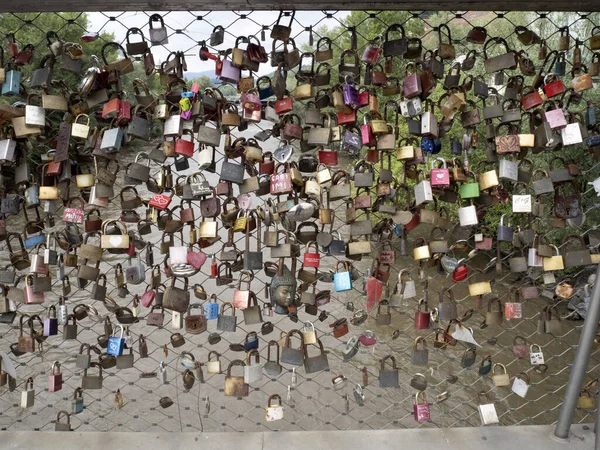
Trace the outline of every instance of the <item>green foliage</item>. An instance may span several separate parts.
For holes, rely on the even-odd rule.
[[[33,71],[38,68],[41,60],[45,55],[50,53],[47,43],[46,35],[47,31],[55,31],[63,42],[81,43],[85,54],[83,58],[85,68],[89,65],[89,55],[96,55],[101,58],[101,51],[104,44],[113,40],[114,34],[103,32],[95,42],[89,43],[82,43],[80,39],[83,33],[87,30],[88,24],[87,14],[83,13],[22,13],[20,14],[0,14],[0,36],[5,36],[12,32],[21,50],[28,44],[34,45],[35,49],[31,64],[24,66],[21,70],[21,79],[26,85]],[[60,70],[60,62],[56,61],[53,80],[64,80],[71,90],[76,90],[80,81],[80,77]],[[14,102],[15,98],[3,97],[1,101],[8,103]],[[5,64],[9,62],[8,55],[5,55]],[[113,57],[114,53],[107,52],[108,56]]]
[[[584,41],[590,36],[592,27],[598,22],[598,14],[593,14],[586,20],[577,20],[577,13],[551,13],[547,19],[539,18],[538,13],[520,12],[510,12],[499,18],[492,12],[470,13],[462,20],[457,19],[454,12],[434,12],[414,19],[411,12],[393,11],[374,12],[354,11],[342,20],[343,24],[331,29],[322,26],[316,30],[316,35],[329,37],[333,41],[334,56],[333,61],[338,61],[343,51],[351,46],[351,35],[346,27],[356,27],[358,32],[357,54],[360,59],[363,50],[368,43],[379,44],[374,39],[385,35],[388,25],[396,23],[402,24],[408,37],[418,37],[422,39],[424,48],[435,49],[439,42],[438,33],[433,29],[441,24],[448,24],[457,57],[475,49],[477,56],[475,67],[469,73],[462,72],[461,82],[470,74],[485,74],[483,63],[483,46],[467,43],[466,36],[473,26],[485,26],[490,36],[504,36],[510,49],[520,49],[524,47],[515,33],[515,27],[519,25],[526,26],[546,39],[550,49],[557,47],[559,34],[557,25],[572,24],[569,30],[573,44],[574,37]],[[566,160],[576,161],[583,175],[581,180],[582,192],[587,189],[586,182],[595,179],[596,172],[589,169],[597,163],[585,149],[585,145],[562,148],[558,154]],[[486,161],[485,146],[485,122],[474,129],[479,134],[479,146],[468,150],[468,156],[471,170],[478,172],[485,170],[482,164]],[[450,160],[457,157],[450,152],[450,144],[454,139],[462,143],[464,132],[459,116],[454,119],[451,127],[442,139],[442,152],[437,156]],[[510,197],[508,202],[495,204],[487,208],[483,222],[495,230],[502,214],[511,214]],[[565,228],[552,228],[547,220],[538,220],[541,232],[546,234],[552,242],[558,243],[567,232]],[[543,153],[526,155],[533,160],[533,167],[548,169],[550,162],[558,153]],[[439,119],[439,106],[447,93],[443,86],[443,77],[430,96]],[[393,71],[387,76],[404,79],[407,61],[397,58],[393,62]],[[538,68],[544,62],[538,58],[538,46],[532,46],[525,49],[527,55]],[[407,122],[400,117],[398,121],[397,136],[400,140],[408,136]],[[401,181],[405,178],[403,164],[394,159],[392,165],[397,180]],[[568,110],[585,116],[586,102],[571,102]],[[400,100],[399,96],[385,97],[379,91],[378,98],[381,112],[387,100]],[[600,95],[596,89],[585,93],[585,98],[595,103],[600,99]],[[583,206],[586,211],[595,201],[595,195],[583,195]],[[499,55],[504,52],[501,46],[492,45],[489,49],[489,56]],[[553,198],[538,199],[545,203],[547,217],[551,212]],[[469,88],[466,98],[475,102],[481,111],[482,105]],[[459,204],[451,205],[450,215],[456,223]],[[338,79],[338,66],[331,66],[332,84]],[[600,214],[593,210],[587,220],[593,223],[599,219]],[[517,132],[529,133],[529,123],[525,120]],[[409,178],[405,180],[411,191],[415,181]],[[492,86],[493,77],[483,75],[484,79]],[[395,124],[395,118],[388,114],[387,123]],[[566,86],[570,86],[570,76],[562,78]],[[445,71],[450,70],[451,62],[446,60]],[[567,54],[567,63],[570,67],[572,54]],[[504,183],[506,189],[512,190],[512,183]],[[362,115],[358,115],[357,122],[363,123]],[[592,56],[584,51],[584,59]],[[404,193],[399,200],[404,205]],[[501,129],[498,134],[506,133],[506,129]],[[313,51],[305,46],[303,51]],[[524,222],[521,227],[531,226]],[[449,42],[444,34],[444,42]]]
[[[204,89],[209,87],[213,87],[213,84],[211,80],[208,76],[204,75],[201,76],[196,78],[190,81],[188,81],[188,85],[190,86],[194,83],[198,83],[200,87],[200,91],[204,90]]]

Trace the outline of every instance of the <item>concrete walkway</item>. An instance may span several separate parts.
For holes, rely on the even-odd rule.
[[[572,434],[569,440],[562,442],[553,438],[553,426],[526,426],[438,429],[416,429],[369,431],[234,433],[174,433],[170,434],[148,433],[87,432],[83,433],[33,432],[0,432],[1,449],[55,449],[116,450],[123,449],[166,450],[200,448],[267,450],[307,449],[314,450],[345,450],[397,448],[410,449],[461,450],[514,450],[518,448],[525,450],[535,449],[552,450],[590,450],[594,448],[593,424],[585,425],[574,425],[571,430]]]

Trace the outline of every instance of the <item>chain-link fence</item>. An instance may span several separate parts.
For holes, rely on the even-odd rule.
[[[474,235],[479,231],[495,239],[500,213],[511,210],[508,204],[492,206],[481,223],[490,229],[455,227],[457,204],[441,203],[450,207],[451,222],[443,231],[450,244],[466,239],[467,246],[457,245],[447,255],[464,259],[470,276],[457,284],[435,259],[418,264],[412,257],[416,238],[429,238],[432,225],[423,223],[409,233],[403,250],[398,227],[386,227],[396,254],[389,280],[389,295],[394,295],[398,271],[404,269],[416,285],[416,295],[393,306],[390,325],[376,325],[377,308],[359,325],[350,324],[350,333],[335,339],[330,324],[367,309],[365,280],[372,267],[373,257],[351,262],[356,270],[351,291],[335,292],[330,274],[345,257],[322,253],[316,292],[330,290],[332,301],[320,307],[315,317],[299,307],[297,324],[286,315],[270,315],[265,308],[263,320],[273,322],[274,331],[262,335],[260,325],[246,325],[238,310],[236,332],[220,332],[221,341],[209,345],[208,334],[216,331],[216,320],[208,321],[208,332],[195,335],[175,328],[168,310],[162,327],[147,326],[145,318],[151,310],[138,306],[140,321],[129,326],[135,363],[131,369],[103,369],[103,388],[83,391],[84,411],[71,417],[72,427],[79,431],[231,431],[361,429],[383,429],[393,427],[433,427],[480,426],[478,393],[486,392],[495,405],[501,425],[551,424],[557,417],[582,322],[563,300],[554,295],[555,282],[543,283],[541,270],[531,267],[527,273],[510,273],[509,260],[518,250],[501,252],[502,272],[489,265],[497,251],[475,249]],[[291,24],[296,45],[303,50],[326,35],[331,37],[336,55],[352,44],[346,27],[356,27],[358,55],[373,38],[395,22],[405,25],[409,37],[421,36],[424,48],[437,48],[437,25],[449,24],[457,57],[476,47],[481,65],[483,49],[467,42],[466,36],[473,25],[485,26],[490,35],[505,37],[513,49],[518,47],[515,26],[534,28],[552,49],[556,44],[562,27],[568,26],[573,40],[581,40],[583,64],[592,65],[592,54],[586,43],[598,14],[532,13],[387,13],[297,12]],[[52,430],[58,410],[70,411],[74,391],[81,386],[84,372],[74,365],[82,343],[97,344],[104,333],[104,317],[108,314],[115,326],[116,321],[103,304],[90,298],[94,283],[79,287],[76,268],[65,268],[72,290],[66,297],[70,313],[79,304],[95,306],[101,316],[79,320],[76,340],[63,340],[62,332],[45,340],[34,353],[10,354],[18,375],[18,388],[11,392],[6,385],[0,398],[0,428],[8,430]],[[261,363],[266,361],[268,341],[281,339],[280,333],[302,327],[304,321],[312,321],[327,356],[330,370],[307,374],[302,366],[292,375],[292,366],[283,363],[282,374],[252,383],[248,397],[224,396],[224,379],[229,361],[247,358],[234,344],[243,343],[251,331],[258,332]],[[278,12],[183,12],[162,14],[169,36],[169,45],[151,47],[156,63],[166,60],[170,51],[184,51],[190,72],[214,71],[214,61],[199,62],[199,47],[207,44],[215,26],[224,26],[225,42],[210,52],[233,47],[238,35],[253,35],[270,50],[269,30],[276,23]],[[434,348],[436,328],[447,329],[447,321],[425,330],[415,329],[415,313],[420,299],[427,298],[430,308],[436,307],[439,291],[451,286],[466,327],[471,327],[477,343],[475,363],[465,368],[467,344]],[[585,220],[567,222],[562,230],[543,218],[522,224],[521,232],[531,228],[563,250],[559,239],[568,232],[588,236],[594,228],[595,189],[582,181],[596,179],[598,165],[583,144],[562,151],[579,164]],[[141,285],[128,284],[129,293],[118,293],[114,268],[118,262],[125,268],[137,262],[126,255],[105,253],[99,269],[107,276],[107,295],[120,305],[132,308],[134,295],[145,292],[153,270],[142,241],[147,242],[167,284],[161,252],[163,233],[154,224],[150,235],[135,236],[147,277]],[[116,42],[124,42],[127,28],[138,27],[147,35],[150,12],[114,14],[89,14],[86,27],[77,15],[53,15],[58,36],[71,32],[111,32]],[[201,270],[189,280],[192,303],[204,301],[195,297],[192,286],[200,284],[209,295],[215,294],[219,304],[232,301],[239,271],[234,272],[234,282],[218,285],[210,267],[213,257],[218,260],[228,231],[220,228],[221,241],[204,250],[209,256]],[[495,296],[506,302],[510,286],[537,285],[538,295],[522,302],[522,319],[503,320],[502,325],[486,325],[487,300]],[[100,212],[103,220],[121,217],[120,191],[125,186],[124,169],[142,151],[150,152],[160,140],[143,147],[135,143],[119,152],[120,170],[109,205]],[[505,364],[511,380],[522,372],[531,378],[526,398],[521,398],[508,387],[494,387],[491,374],[479,375],[480,362],[489,354],[493,363]],[[45,54],[46,39],[33,43],[31,37],[49,30],[39,26],[44,15],[6,15],[20,44],[29,43]],[[427,377],[427,399],[431,404],[431,421],[417,423],[412,416],[416,390],[409,384],[417,372]],[[547,371],[532,366],[528,357],[516,359],[512,348],[518,335],[542,348]],[[51,266],[52,292],[46,292],[44,305],[18,305],[18,313],[47,315],[46,307],[56,303],[64,288]],[[542,306],[556,305],[563,320],[560,334],[536,333]],[[389,354],[395,356],[401,385],[394,389],[379,388],[380,359]],[[181,352],[188,351],[203,365],[204,383],[199,378],[190,389],[184,388]],[[493,293],[482,300],[469,295],[468,286],[478,274],[475,269],[485,269],[486,279],[493,280]],[[375,345],[361,345],[355,357],[345,361],[346,341],[369,330],[374,333]],[[559,282],[567,273],[575,286],[575,298],[582,297],[590,266],[554,274]],[[333,227],[347,241],[349,237],[345,200],[331,202],[336,217]],[[285,410],[282,421],[266,422],[264,410],[272,394],[281,395]],[[13,325],[0,324],[1,348],[6,353],[19,336],[18,316]],[[429,352],[427,366],[412,365],[413,343],[418,336],[425,337]],[[48,392],[48,379],[53,361],[60,361],[64,387],[58,392]],[[261,304],[267,304],[268,277],[261,271],[250,284]],[[472,167],[485,158],[485,124],[479,126],[480,145],[466,153]],[[35,405],[25,409],[20,407],[21,392],[28,377],[34,377]],[[458,122],[443,140],[442,155],[449,156],[451,139],[462,139],[464,131]],[[222,374],[208,374],[206,368],[209,350],[220,353]],[[262,120],[244,132],[233,131],[232,138],[250,137],[273,124]],[[223,143],[216,153],[216,174],[205,172],[209,182],[215,186],[224,156]],[[8,231],[22,230],[26,223],[22,214],[5,218]],[[341,150],[339,167],[352,172],[357,157]],[[173,170],[174,180],[198,171],[195,159],[190,159],[189,170]],[[61,205],[53,227],[46,221],[45,233],[63,230]],[[84,153],[77,153],[77,165],[93,172],[93,163]],[[173,235],[176,243],[188,244],[189,225]],[[185,344],[174,349],[169,340],[175,331],[184,334]],[[142,334],[147,341],[148,358],[139,358],[138,341]],[[376,257],[384,240],[381,233],[370,235]],[[503,92],[509,76],[485,80]],[[235,246],[244,254],[246,234],[234,233]],[[588,369],[594,377],[600,360],[594,349]],[[535,155],[535,168],[548,164],[552,154]],[[592,410],[577,410],[576,421],[591,421]],[[278,149],[279,141],[273,138],[261,144],[265,151]],[[356,400],[352,390],[362,384],[364,404]],[[175,405],[162,409],[158,401],[168,395]],[[404,74],[405,61],[395,61],[394,73]],[[585,100],[568,107],[586,114]],[[348,380],[341,388],[331,380],[341,374]],[[142,185],[135,186],[142,198],[153,195]],[[393,161],[394,174],[401,180],[402,165]],[[374,223],[390,217],[376,212],[371,214]],[[158,179],[160,166],[152,162],[151,174]],[[527,48],[538,67],[536,46]],[[3,241],[2,255],[8,265],[10,255]],[[117,390],[123,395],[122,408],[114,401]],[[267,198],[252,196],[254,208]],[[568,75],[573,54],[565,53]],[[250,246],[255,249],[257,232],[252,232]],[[164,383],[160,366],[163,361],[167,372]],[[398,135],[406,136],[406,124],[402,124]],[[195,217],[201,217],[198,203],[194,203]],[[594,100],[595,91],[587,91],[586,99]],[[264,260],[269,260],[269,249],[263,248]],[[239,367],[233,366],[234,375],[241,375]],[[70,195],[79,195],[73,184]]]

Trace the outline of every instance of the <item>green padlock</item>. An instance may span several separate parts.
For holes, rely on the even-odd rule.
[[[468,199],[475,198],[479,197],[480,193],[479,183],[475,180],[474,182],[468,182],[461,184],[459,189],[460,195],[462,199]]]

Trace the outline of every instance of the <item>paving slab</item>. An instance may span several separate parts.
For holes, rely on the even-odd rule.
[[[85,432],[62,433],[56,432],[0,432],[1,449],[69,450],[73,449],[98,450],[175,450],[194,447],[229,450],[295,450],[303,448],[314,450],[347,450],[396,448],[450,450],[513,450],[519,447],[523,449],[566,450],[590,450],[594,448],[593,424],[585,425],[573,425],[569,439],[562,441],[553,437],[554,426],[523,426],[438,429],[425,429],[330,431],[298,432],[232,433],[195,433]]]

